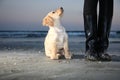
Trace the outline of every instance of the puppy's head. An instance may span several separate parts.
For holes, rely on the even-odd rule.
[[[45,18],[43,20],[43,24],[42,22],[43,26],[54,26],[54,21],[60,18],[62,15],[64,11],[62,7],[54,11],[49,12]]]

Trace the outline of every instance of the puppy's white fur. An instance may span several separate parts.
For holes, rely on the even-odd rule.
[[[49,30],[47,36],[46,36],[44,44],[45,48],[45,52],[46,56],[50,57],[52,59],[58,59],[62,56],[65,56],[66,59],[71,59],[71,55],[69,51],[68,44],[68,37],[64,27],[61,25],[60,18],[61,18],[64,11],[62,7],[54,11],[49,12],[45,18],[43,20],[43,25],[45,26],[49,26]]]

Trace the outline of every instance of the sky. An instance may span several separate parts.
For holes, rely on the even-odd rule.
[[[72,31],[76,30],[79,31],[84,30],[83,13],[83,8],[84,0],[0,0],[0,31],[5,30],[17,30],[22,31],[20,30],[29,31],[45,31],[49,29],[50,28],[42,26],[42,19],[46,16],[48,12],[52,11],[60,7],[63,7],[64,9],[64,14],[61,20],[62,24],[66,29],[68,31]],[[120,0],[114,0],[114,14],[113,19],[112,26],[111,30],[116,31],[116,30],[120,30],[120,14],[119,16],[120,10]]]

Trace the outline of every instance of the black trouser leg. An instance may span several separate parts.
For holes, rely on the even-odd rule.
[[[113,0],[99,0],[100,5],[99,3],[100,7],[99,5],[99,14],[98,29],[98,37],[99,43],[98,48],[98,52],[104,52],[106,49],[107,51],[107,49],[109,45],[109,40],[108,40],[110,32],[111,25],[113,13]]]
[[[97,36],[97,32],[96,34],[97,28],[97,20],[96,15],[85,15],[84,18],[84,24],[86,39],[86,51],[90,50],[91,52],[95,52],[96,51],[95,47],[96,49]]]
[[[97,39],[97,6],[98,0],[85,0],[84,5],[84,12],[83,10],[84,14],[83,12],[84,18],[84,25],[86,40],[86,53],[89,49],[91,52],[95,51],[96,45],[95,46]]]

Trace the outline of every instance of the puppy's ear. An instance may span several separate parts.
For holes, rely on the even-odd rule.
[[[43,24],[42,22],[43,26],[54,26],[54,21],[52,17],[48,16],[46,16],[43,20]]]

